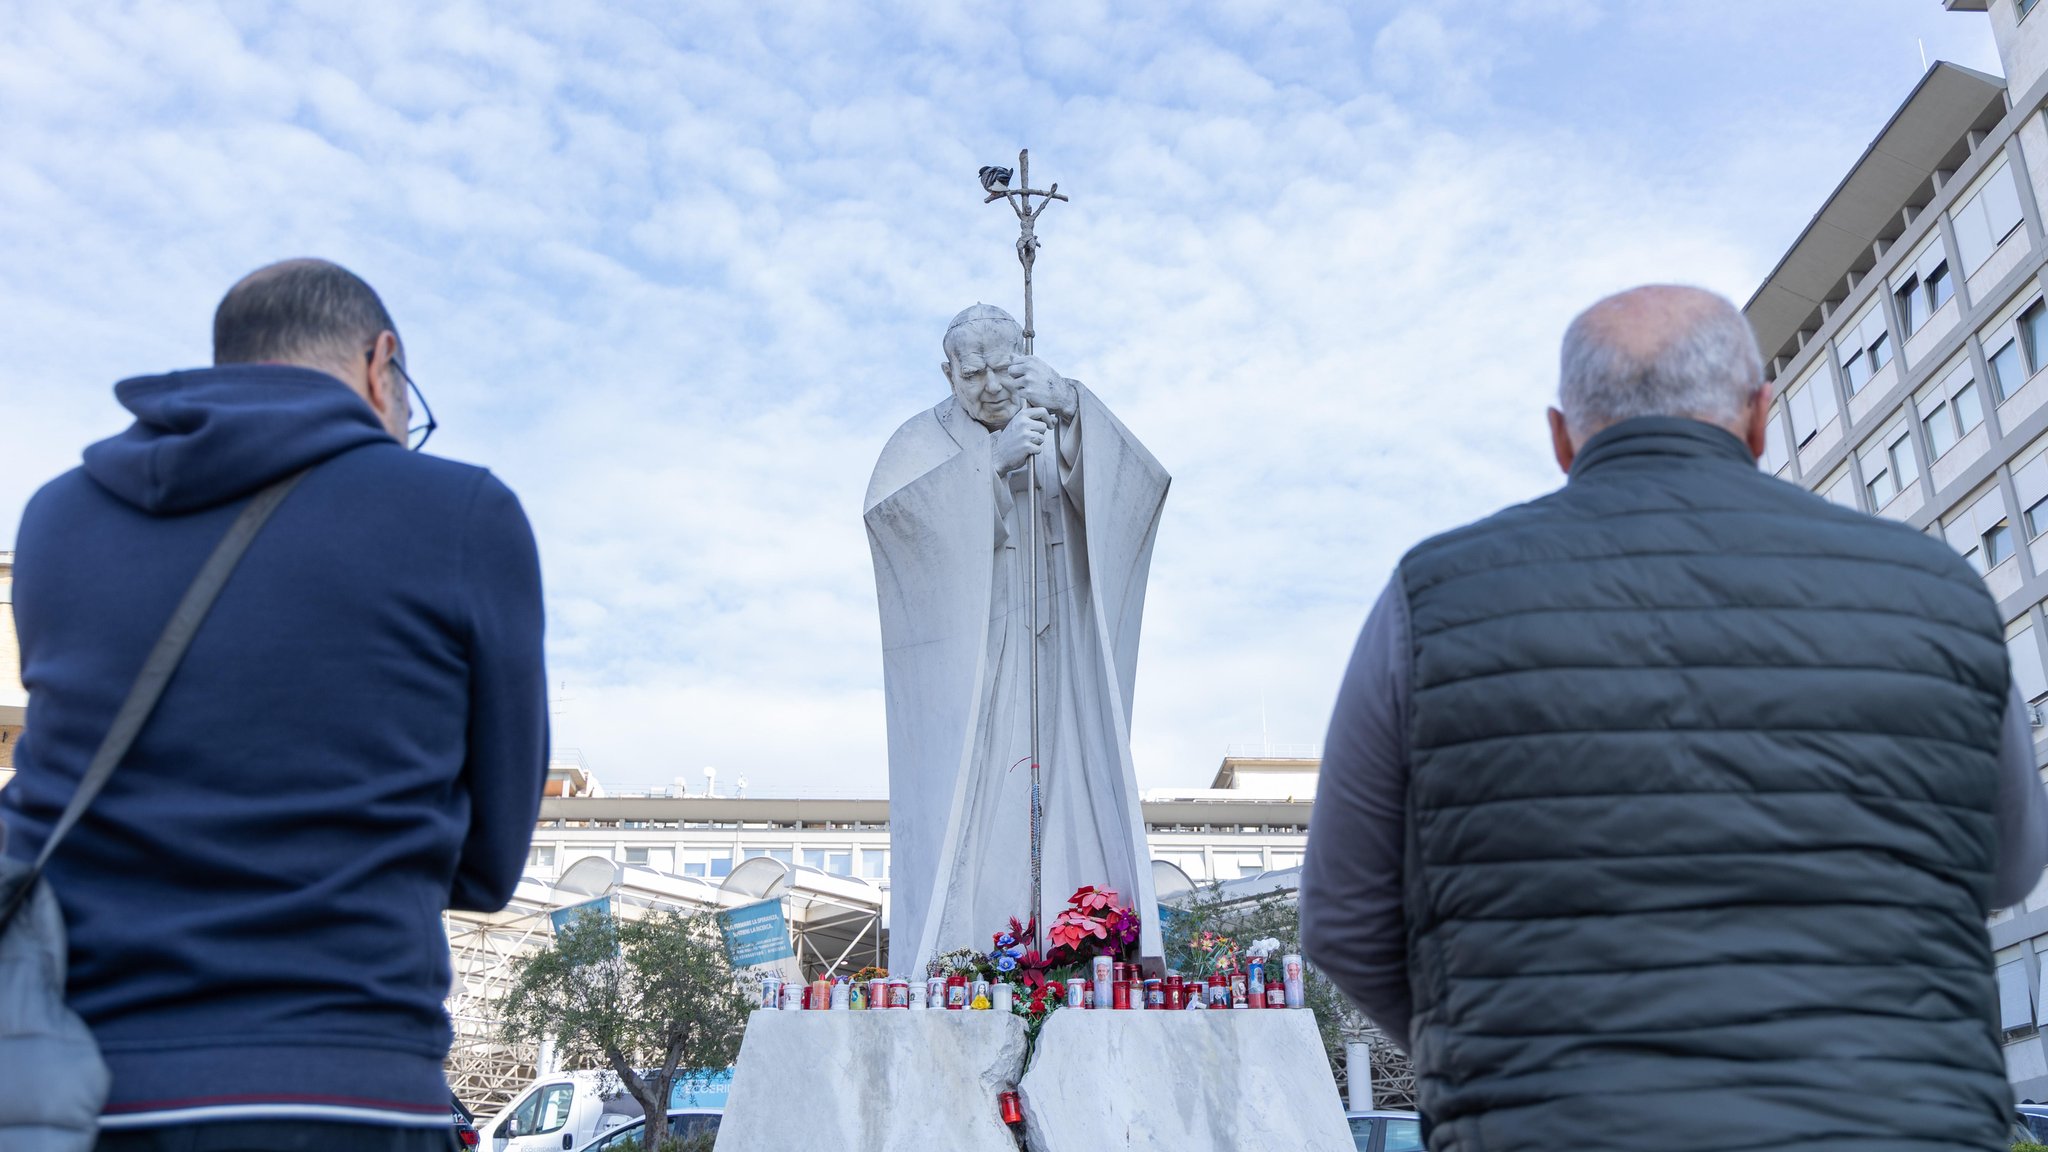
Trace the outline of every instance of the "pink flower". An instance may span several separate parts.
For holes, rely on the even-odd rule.
[[[1113,890],[1096,888],[1092,886],[1086,886],[1076,891],[1070,899],[1070,904],[1086,912],[1098,912],[1112,907],[1118,894]]]

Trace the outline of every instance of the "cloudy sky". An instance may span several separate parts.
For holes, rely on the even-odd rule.
[[[1562,325],[1598,295],[1644,280],[1687,280],[1745,299],[1916,81],[1925,56],[1998,71],[1986,20],[1927,0],[1458,0],[1111,4],[379,2],[0,3],[0,547],[34,489],[127,421],[109,392],[117,378],[206,363],[211,308],[234,278],[273,258],[314,253],[347,263],[383,292],[442,425],[434,450],[491,467],[521,494],[543,550],[557,734],[616,789],[746,775],[755,793],[883,795],[886,776],[878,626],[859,502],[876,454],[898,423],[943,396],[938,339],[950,314],[974,300],[1019,306],[1013,216],[979,200],[975,171],[1031,147],[1035,176],[1074,195],[1041,221],[1039,352],[1062,373],[1088,381],[1176,477],[1157,543],[1139,672],[1133,751],[1146,787],[1201,786],[1230,744],[1319,742],[1351,638],[1396,558],[1418,539],[1554,485],[1542,424]]]

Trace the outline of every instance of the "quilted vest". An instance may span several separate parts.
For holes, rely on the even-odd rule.
[[[2003,1149],[2012,1106],[2003,1065],[1985,914],[1994,859],[1997,752],[2010,671],[1998,612],[1979,577],[1940,540],[1832,504],[1760,472],[1735,436],[1696,421],[1651,417],[1618,424],[1588,441],[1562,490],[1419,545],[1400,564],[1412,630],[1411,780],[1407,861],[1413,1056],[1435,1151],[1705,1152],[1739,1149]]]

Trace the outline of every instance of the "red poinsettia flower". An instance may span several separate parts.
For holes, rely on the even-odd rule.
[[[1054,922],[1050,932],[1050,937],[1056,945],[1068,948],[1077,948],[1090,939],[1107,939],[1108,933],[1102,921],[1073,910],[1061,913]]]
[[[1070,899],[1069,904],[1086,912],[1099,912],[1113,906],[1118,894],[1114,889],[1099,889],[1093,886],[1084,886],[1076,891]]]

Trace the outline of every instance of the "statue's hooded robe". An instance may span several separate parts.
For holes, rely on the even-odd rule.
[[[989,432],[950,396],[904,423],[884,448],[867,493],[864,516],[875,566],[884,654],[890,770],[891,971],[918,974],[933,955],[957,948],[990,949],[992,933],[1030,914],[1029,797],[1030,726],[1028,468],[996,481]],[[1149,453],[1084,386],[1075,422],[1060,427],[1056,443],[1033,459],[1041,481],[1039,653],[1043,800],[1043,912],[1049,922],[1084,884],[1114,888],[1143,921],[1140,954],[1153,962],[1162,954],[1146,833],[1128,745],[1138,642],[1152,547],[1170,477]]]

